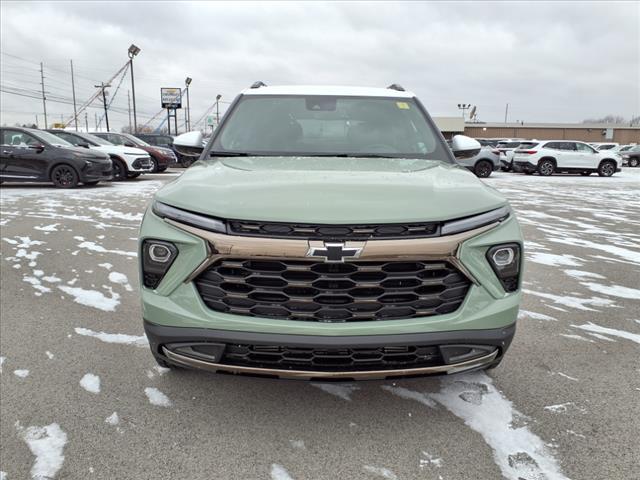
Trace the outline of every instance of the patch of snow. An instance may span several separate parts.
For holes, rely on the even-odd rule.
[[[577,378],[570,376],[561,372],[557,372],[558,375],[573,381],[580,381]]]
[[[13,267],[15,269],[20,269],[21,267],[21,265],[19,264],[14,264]]]
[[[18,243],[17,241],[12,239],[3,237],[2,240],[12,245],[17,245]]]
[[[366,465],[362,468],[369,473],[389,480],[397,480],[398,478],[396,474],[392,471],[386,468]]]
[[[588,335],[595,338],[606,341],[613,342],[615,343],[617,341],[608,337],[597,333],[587,332]]]
[[[131,291],[133,290],[130,284],[126,275],[118,272],[113,271],[111,272],[110,272],[108,277],[111,282],[114,283],[124,285],[124,286],[127,291]]]
[[[29,375],[29,370],[25,369],[18,369],[13,372],[17,377],[24,379]]]
[[[82,388],[91,393],[97,394],[100,393],[100,377],[90,373],[86,373],[82,378],[79,383]]]
[[[45,273],[41,270],[33,270],[33,275],[37,277],[42,277],[44,274]]]
[[[623,298],[640,300],[640,290],[622,286],[614,285],[608,286],[596,283],[588,282],[583,282],[582,284],[591,290],[595,292],[604,294],[609,296],[613,296]]]
[[[108,343],[132,345],[140,347],[144,347],[148,346],[148,340],[145,335],[139,336],[115,333],[96,332],[85,328],[75,328],[76,334],[95,338],[103,342]]]
[[[50,359],[53,359],[54,358],[54,354],[49,351],[45,351],[46,356]]]
[[[472,429],[481,435],[487,444],[493,449],[495,461],[504,476],[510,480],[517,480],[523,478],[558,480],[569,480],[562,473],[558,463],[542,440],[525,426],[514,427],[514,419],[521,415],[513,406],[512,402],[505,398],[495,387],[492,379],[484,373],[474,373],[452,378],[446,377],[441,381],[442,388],[440,392],[428,395],[461,419]]]
[[[302,450],[305,450],[306,448],[303,440],[289,440],[290,445],[294,448]]]
[[[587,342],[594,343],[593,340],[588,339],[579,335],[571,334],[560,334],[560,336],[562,336],[566,338],[578,340]]]
[[[103,247],[92,242],[84,241],[77,246],[81,248],[100,253],[109,253],[131,257],[137,257],[137,252],[126,251],[120,250],[110,250]]]
[[[552,266],[583,266],[582,260],[577,257],[570,255],[562,255],[552,254],[540,252],[532,252],[527,255],[527,259],[536,263]]]
[[[294,480],[290,475],[285,468],[278,464],[272,464],[270,474],[272,480]]]
[[[0,373],[2,373],[2,366],[6,360],[6,357],[4,356],[0,356]]]
[[[53,224],[42,226],[35,226],[34,229],[40,231],[49,232],[53,232],[58,231],[56,226],[60,225],[59,223],[55,223]]]
[[[105,311],[115,311],[115,309],[120,302],[120,294],[110,291],[111,297],[107,297],[101,292],[94,290],[88,290],[77,287],[72,287],[62,285],[64,286],[58,286],[59,289],[73,297],[75,302],[87,306],[99,309]]]
[[[146,387],[144,391],[149,401],[152,405],[164,407],[169,407],[173,404],[166,395],[156,388],[152,387]]]
[[[358,385],[346,384],[318,383],[314,382],[309,384],[320,389],[325,392],[343,399],[350,402],[352,393],[361,388]]]
[[[578,433],[572,430],[566,430],[566,433],[573,435],[579,438],[585,439],[586,438],[585,435],[581,434]]]
[[[67,284],[72,286],[73,285],[77,282],[78,278],[78,277],[75,278],[67,282]]]
[[[582,325],[570,325],[573,327],[584,330],[590,332],[603,334],[623,338],[634,342],[640,344],[640,334],[637,334],[621,330],[605,327],[590,322]]]
[[[518,315],[518,319],[523,320],[521,319],[530,318],[536,320],[553,321],[557,321],[557,319],[553,317],[543,314],[524,310],[520,310],[519,314]]]
[[[139,213],[134,214],[119,212],[108,208],[92,207],[88,207],[88,210],[99,212],[99,217],[105,219],[110,219],[115,218],[120,220],[131,221],[138,221],[142,220],[143,214]]]
[[[55,477],[62,466],[65,458],[63,453],[64,447],[67,442],[67,435],[56,422],[43,427],[37,426],[31,426],[23,429],[17,421],[16,427],[21,437],[27,444],[30,450],[35,457],[35,461],[30,471],[32,479],[51,479]]]
[[[383,385],[381,388],[395,395],[405,399],[414,400],[428,407],[432,408],[436,408],[437,405],[435,401],[425,394],[420,392],[414,391],[401,387],[396,387],[388,385]]]
[[[564,269],[564,273],[574,278],[581,280],[585,278],[604,279],[605,277],[599,274],[594,273],[585,271],[569,269]]]
[[[583,298],[566,295],[564,296],[560,296],[548,293],[537,292],[526,289],[522,291],[527,294],[536,296],[550,300],[557,304],[576,309],[586,311],[598,311],[589,306],[597,307],[595,306],[602,307],[614,305],[612,300],[597,297],[587,298]]]
[[[565,237],[563,238],[549,238],[550,241],[574,246],[589,248],[606,252],[606,253],[614,255],[636,264],[640,264],[640,252],[619,247],[612,245],[609,243],[598,243],[583,239],[571,237]]]
[[[573,402],[569,402],[561,404],[546,406],[543,409],[552,413],[566,413],[568,409],[569,406],[573,405]]]
[[[51,292],[50,288],[42,285],[40,280],[36,277],[30,276],[24,276],[23,279],[24,282],[31,284],[33,288],[40,292],[45,293]]]
[[[106,262],[104,263],[98,264],[98,266],[104,268],[108,270],[109,270],[114,266],[110,263]]]
[[[50,275],[52,276],[43,276],[42,279],[43,280],[49,283],[58,283],[62,280],[54,275]]]
[[[419,458],[419,467],[421,468],[434,466],[438,468],[442,468],[442,458],[437,458],[433,455],[432,455],[425,451],[422,451],[422,455],[424,458]]]
[[[118,412],[113,412],[112,414],[105,419],[105,423],[107,423],[114,426],[119,424],[119,417],[117,413]]]

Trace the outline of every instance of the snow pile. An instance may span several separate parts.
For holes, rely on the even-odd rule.
[[[76,334],[86,336],[97,338],[99,340],[106,343],[110,343],[132,345],[142,347],[148,346],[148,339],[144,336],[137,336],[125,334],[116,334],[101,332],[97,332],[84,328],[75,328]]]
[[[30,373],[29,370],[25,369],[18,369],[13,371],[14,375],[18,377],[23,379],[27,377],[29,374]]]
[[[166,395],[156,388],[151,387],[147,387],[144,391],[149,401],[152,405],[164,407],[169,407],[173,404]]]
[[[376,476],[390,480],[397,480],[398,478],[396,474],[392,471],[386,468],[366,465],[362,467],[365,471]]]
[[[82,388],[91,393],[97,394],[100,393],[100,377],[90,373],[86,373],[82,378],[79,383]]]
[[[117,412],[115,412],[105,419],[105,423],[106,423],[113,426],[118,425],[120,420],[118,415]]]
[[[294,480],[290,475],[285,468],[280,465],[276,464],[271,464],[271,470],[270,475],[272,480]]]
[[[88,290],[81,288],[62,285],[57,287],[62,291],[70,295],[74,298],[74,302],[87,306],[99,309],[105,311],[114,311],[119,304],[120,294],[110,291],[111,296],[107,297],[101,292],[94,290]]]
[[[43,427],[35,426],[24,428],[16,421],[16,428],[20,436],[27,444],[32,453],[36,458],[31,470],[31,477],[34,479],[51,479],[55,477],[62,466],[65,458],[63,454],[64,447],[67,442],[67,435],[56,422]]]

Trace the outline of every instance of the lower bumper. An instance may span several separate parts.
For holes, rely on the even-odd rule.
[[[145,321],[144,328],[154,355],[170,363],[209,371],[292,379],[323,379],[346,380],[394,378],[457,373],[486,368],[498,363],[508,348],[515,333],[515,324],[499,329],[384,335],[346,336],[296,335],[243,332],[162,326]],[[430,364],[407,366],[370,362],[364,367],[356,362],[357,368],[352,365],[327,368],[306,364],[287,363],[277,365],[239,364],[225,354],[228,347],[237,347],[241,345],[280,347],[289,351],[307,351],[318,348],[326,359],[333,352],[355,351],[359,349],[390,349],[411,346],[437,352]]]
[[[537,165],[527,161],[514,161],[513,163],[513,167],[514,171],[519,172],[536,172],[537,170]]]

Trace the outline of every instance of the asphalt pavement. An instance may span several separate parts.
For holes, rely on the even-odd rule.
[[[491,372],[407,380],[328,384],[237,377],[185,370],[167,371],[157,368],[143,337],[138,291],[136,236],[142,213],[154,192],[181,172],[143,176],[135,180],[65,191],[46,186],[4,185],[0,188],[0,361],[0,479],[7,480],[33,478],[84,479],[430,479],[437,480],[518,478],[528,480],[640,478],[640,169],[627,169],[611,178],[568,176],[543,177],[496,173],[484,181],[509,197],[522,223],[526,241],[525,292],[516,337],[502,365]]]

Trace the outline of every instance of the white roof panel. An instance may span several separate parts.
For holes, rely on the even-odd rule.
[[[388,97],[399,98],[411,98],[416,95],[408,90],[404,92],[386,88],[344,86],[300,85],[291,85],[289,86],[268,86],[257,88],[249,88],[242,91],[243,95],[319,95],[342,96]]]

